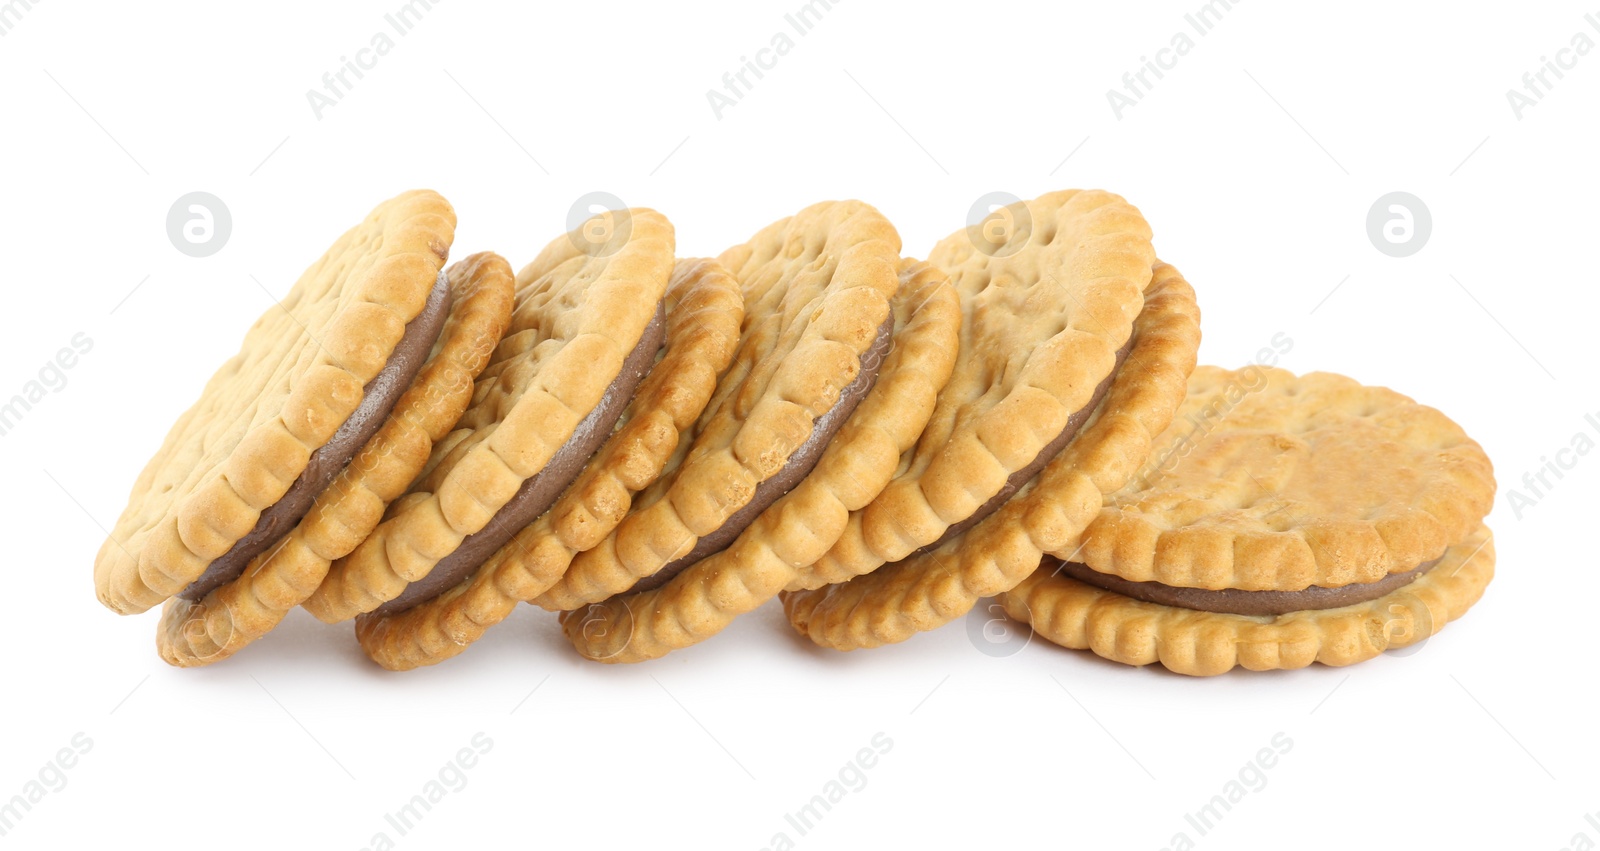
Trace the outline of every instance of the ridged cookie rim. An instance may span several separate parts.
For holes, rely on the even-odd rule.
[[[1338,667],[1369,660],[1390,649],[1405,648],[1432,637],[1478,602],[1493,577],[1496,558],[1492,532],[1482,523],[1476,531],[1447,550],[1442,562],[1413,582],[1376,600],[1339,608],[1258,617],[1195,611],[1143,602],[1085,584],[1042,567],[999,601],[1010,617],[1031,625],[1035,633],[1062,647],[1091,651],[1103,658],[1135,666],[1158,664],[1179,674],[1214,677],[1240,666],[1253,671],[1298,669],[1317,663]]]
[[[778,467],[808,438],[810,424],[831,406],[850,377],[832,366],[848,361],[853,365],[872,346],[898,285],[900,238],[892,223],[868,203],[852,200],[819,202],[764,227],[748,240],[723,252],[718,259],[740,283],[746,308],[739,349],[754,344],[747,335],[772,313],[755,314],[764,297],[782,287],[777,306],[782,308],[796,274],[788,271],[755,294],[751,278],[778,260],[792,240],[804,234],[812,219],[843,215],[828,231],[830,243],[837,233],[842,245],[828,282],[781,327],[787,331],[803,318],[800,340],[781,355],[769,350],[741,373],[739,352],[700,419],[693,425],[690,448],[684,462],[663,472],[665,493],[642,507],[637,505],[600,544],[576,556],[561,579],[533,602],[547,609],[570,610],[620,594],[691,548],[698,539],[684,513],[713,512],[698,521],[725,520],[746,503],[763,476],[754,466],[773,459]],[[736,380],[742,390],[747,375],[765,366],[774,370],[724,446],[703,447],[708,426],[715,424],[723,405],[740,405],[737,399],[723,396],[725,382]],[[746,268],[758,249],[772,248],[777,246],[769,260],[753,269]],[[739,458],[740,450],[753,446],[767,447],[758,457]],[[806,432],[793,427],[803,421]]]
[[[194,667],[222,661],[271,631],[320,584],[333,560],[349,552],[378,524],[388,503],[400,496],[426,463],[435,442],[445,437],[470,402],[474,379],[486,364],[510,320],[515,277],[507,260],[491,252],[482,252],[460,260],[445,271],[452,290],[451,313],[441,337],[409,388],[404,391],[380,429],[318,498],[312,510],[280,542],[253,560],[238,578],[215,589],[197,602],[173,596],[166,601],[157,628],[157,652],[174,667]]]
[[[1144,491],[1137,480],[1107,497],[1107,503],[1085,532],[1083,549],[1078,559],[1094,569],[1133,581],[1153,581],[1175,586],[1220,589],[1296,591],[1314,585],[1329,587],[1376,581],[1389,574],[1407,571],[1440,555],[1453,542],[1470,533],[1491,509],[1496,485],[1491,461],[1480,445],[1446,414],[1389,388],[1362,384],[1353,378],[1328,372],[1295,373],[1276,367],[1254,366],[1236,370],[1200,365],[1189,383],[1206,382],[1208,387],[1252,386],[1245,373],[1256,369],[1264,378],[1253,396],[1271,389],[1274,399],[1305,399],[1321,393],[1360,391],[1368,405],[1363,420],[1377,413],[1406,414],[1408,424],[1438,432],[1437,446],[1416,449],[1417,468],[1431,485],[1423,503],[1405,506],[1406,514],[1386,514],[1378,520],[1318,517],[1270,532],[1199,523],[1199,518],[1176,524],[1163,523],[1164,515],[1123,509],[1114,503],[1123,496],[1135,497]],[[1224,417],[1199,439],[1203,443],[1241,433]],[[1176,423],[1156,440],[1161,445],[1179,438]],[[1210,397],[1190,392],[1184,406]],[[1386,469],[1371,469],[1371,475],[1386,475]]]
[[[896,301],[905,306],[904,320],[897,323],[893,345],[871,390],[829,444],[812,473],[765,510],[731,546],[692,565],[659,588],[617,596],[562,615],[563,632],[581,656],[597,661],[620,664],[644,661],[693,645],[718,633],[736,618],[774,598],[795,576],[797,569],[823,554],[842,531],[852,513],[871,500],[892,477],[907,446],[915,442],[932,413],[939,392],[953,367],[962,314],[958,297],[944,272],[928,263],[902,261]]]
[[[545,302],[530,311],[551,324],[579,309],[589,314],[554,351],[541,353],[537,371],[495,421],[482,426],[458,425],[457,433],[487,434],[453,461],[433,491],[412,489],[357,549],[334,564],[320,587],[301,605],[325,623],[339,622],[378,607],[429,571],[469,535],[479,530],[557,451],[602,397],[657,310],[675,263],[673,226],[665,216],[649,208],[630,208],[628,229],[620,246],[606,253],[590,253],[579,230],[556,237],[517,276],[517,305],[502,348],[531,327],[518,330],[517,315],[550,274],[564,274],[569,282],[595,260],[604,260],[596,274],[584,283],[584,302],[573,308]],[[483,378],[461,423],[467,423],[476,408],[505,401],[483,386],[484,380],[499,381],[499,375]],[[553,376],[576,377],[555,388],[548,386]],[[561,270],[584,257],[577,269]],[[538,348],[544,348],[556,338],[546,337]],[[566,399],[584,400],[570,407]],[[536,349],[518,352],[523,358]]]
[[[610,531],[630,507],[633,495],[654,481],[676,449],[682,432],[699,417],[736,349],[744,306],[736,280],[716,261],[708,258],[678,259],[666,296],[668,329],[664,354],[639,386],[619,428],[598,451],[559,501],[476,569],[472,575],[434,599],[389,616],[362,615],[355,620],[355,635],[369,658],[386,669],[400,671],[438,663],[453,658],[510,615],[518,603],[534,599],[562,575],[573,556]]]
[[[1143,311],[1135,322],[1135,342],[1101,406],[1072,442],[1033,480],[995,513],[935,551],[888,564],[849,582],[783,594],[784,608],[792,627],[818,645],[846,651],[900,642],[959,618],[980,599],[1008,591],[1032,572],[1045,552],[1072,551],[1078,536],[1100,506],[1104,494],[1128,480],[1149,455],[1154,436],[1167,426],[1183,397],[1187,379],[1196,362],[1200,337],[1199,310],[1192,287],[1173,266],[1157,261]]]
[[[267,308],[252,329],[296,301],[296,292],[330,264],[350,255],[371,260],[359,278],[343,281],[331,293],[347,302],[312,341],[318,350],[308,365],[297,373],[278,414],[246,430],[226,457],[218,459],[198,484],[155,519],[139,520],[139,529],[127,530],[144,493],[174,447],[180,428],[209,399],[228,388],[229,370],[251,359],[249,331],[238,352],[215,372],[197,399],[173,425],[163,443],[136,480],[129,502],[96,555],[94,580],[99,601],[120,615],[143,612],[183,589],[253,528],[260,513],[283,496],[309,461],[310,454],[325,443],[361,402],[360,389],[379,372],[403,333],[403,326],[418,314],[445,261],[454,237],[457,216],[448,201],[432,190],[413,190],[382,202],[303,273],[286,299]],[[365,240],[332,257],[332,252],[364,226],[381,220],[381,249],[371,253]],[[391,320],[375,328],[369,311],[351,309],[365,304],[391,315]],[[338,358],[326,346],[342,351]]]

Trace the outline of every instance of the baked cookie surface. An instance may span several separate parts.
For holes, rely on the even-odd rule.
[[[1133,329],[1132,346],[1107,395],[1077,436],[1003,506],[967,531],[926,552],[920,552],[843,583],[784,593],[784,607],[793,628],[819,645],[847,650],[898,642],[962,616],[982,597],[996,595],[1015,586],[1032,572],[1045,552],[1072,551],[1106,493],[1122,487],[1149,457],[1155,436],[1165,429],[1182,400],[1187,377],[1193,369],[1199,344],[1199,313],[1193,290],[1173,266],[1158,263]]]
[[[594,219],[553,241],[516,276],[516,301],[509,329],[475,385],[472,403],[452,432],[435,449],[431,461],[409,493],[391,505],[383,522],[349,555],[336,562],[319,589],[302,605],[327,623],[344,620],[393,600],[484,527],[566,447],[588,415],[599,406],[658,317],[674,261],[674,230],[665,217],[647,208],[624,211],[629,227],[608,229],[609,239],[597,242],[585,237],[603,225]],[[605,223],[624,210],[603,214]]]
[[[174,596],[165,603],[157,635],[158,652],[170,664],[187,667],[220,661],[267,633],[319,586],[333,560],[350,553],[380,521],[386,504],[399,497],[427,462],[434,443],[447,435],[470,401],[474,381],[488,361],[510,321],[514,277],[508,262],[493,253],[480,253],[453,264],[445,273],[452,293],[450,314],[427,360],[377,432],[318,498],[312,510],[280,541],[253,559],[240,576],[194,600]]]
[[[841,582],[954,536],[1000,506],[1070,440],[1107,389],[1125,354],[1134,320],[1142,308],[1154,260],[1149,227],[1137,209],[1115,194],[1095,190],[1067,190],[999,210],[978,226],[981,237],[962,229],[937,244],[928,262],[947,271],[960,298],[963,316],[957,363],[924,432],[904,457],[893,481],[880,495],[853,516],[843,536],[819,561],[802,569],[798,584],[805,588]]]
[[[595,546],[628,512],[635,494],[655,481],[678,446],[680,435],[701,415],[737,345],[743,305],[736,280],[714,259],[678,260],[666,293],[666,341],[660,359],[637,388],[615,431],[557,503],[490,556],[468,577],[436,597],[394,614],[367,613],[356,619],[356,636],[370,657],[387,669],[404,670],[439,662],[458,654],[509,615],[518,603],[532,599],[561,577],[575,554]]]
[[[871,389],[827,445],[812,472],[765,509],[727,548],[700,559],[658,586],[616,596],[562,616],[564,632],[584,657],[604,662],[634,662],[655,658],[706,639],[775,596],[837,539],[852,515],[879,493],[922,430],[953,367],[961,317],[957,296],[943,272],[927,264],[906,260],[900,270],[901,284],[893,302],[893,347],[884,358]]]
[[[845,399],[857,405],[865,391],[851,382],[882,364],[867,355],[882,345],[893,315],[889,304],[898,287],[899,235],[875,208],[860,201],[822,202],[762,229],[746,243],[725,251],[719,260],[739,282],[745,305],[739,348],[705,411],[684,436],[660,478],[635,498],[630,513],[599,544],[577,555],[561,579],[533,602],[548,609],[571,610],[631,590],[642,581],[658,582],[727,545],[783,491],[762,486],[770,481],[790,486],[809,471],[821,453],[813,433]],[[843,419],[836,416],[830,427],[839,428]]]
[[[193,406],[180,417],[136,481],[128,503],[96,557],[94,577],[99,600],[123,615],[144,611],[184,589],[254,529],[261,514],[290,491],[318,449],[328,442],[364,401],[364,387],[378,375],[435,287],[454,237],[456,213],[441,196],[426,190],[406,193],[383,203],[336,241],[301,277],[283,300],[267,309],[248,331],[238,353],[216,371]]]
[[[1251,367],[1236,371],[1204,366],[1197,369],[1173,426],[1157,440],[1151,470],[1112,494],[1087,531],[1079,561],[1124,579],[1192,588],[1289,591],[1375,582],[1390,574],[1411,571],[1474,531],[1492,506],[1495,484],[1491,464],[1479,445],[1444,414],[1389,389],[1365,386],[1349,378],[1323,372],[1297,376],[1282,369]]]

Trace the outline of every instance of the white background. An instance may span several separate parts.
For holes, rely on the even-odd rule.
[[[440,3],[319,121],[305,95],[378,32],[400,0],[338,4],[35,2],[0,37],[6,293],[0,399],[17,392],[79,331],[94,347],[0,442],[7,555],[0,800],[17,793],[80,731],[94,745],[0,842],[26,848],[108,843],[360,849],[385,830],[401,849],[484,845],[763,848],[781,831],[800,848],[984,846],[1024,838],[1054,847],[1160,849],[1184,831],[1198,848],[1359,847],[1562,848],[1600,838],[1594,707],[1595,515],[1600,457],[1583,457],[1517,518],[1506,495],[1581,432],[1599,441],[1594,284],[1600,55],[1587,55],[1518,119],[1504,93],[1589,26],[1584,4],[1238,4],[1119,121],[1105,95],[1180,30],[1200,0],[1133,4],[890,4],[842,0],[719,121],[705,95],[772,39],[801,0],[690,5]],[[607,668],[576,657],[547,613],[529,608],[448,665],[396,676],[367,662],[349,631],[297,613],[270,638],[211,670],[170,670],[153,652],[154,614],[118,619],[94,600],[91,560],[148,454],[245,329],[329,242],[381,200],[413,186],[440,190],[460,214],[455,256],[494,248],[519,267],[561,230],[574,199],[600,189],[674,220],[680,255],[713,254],[814,200],[858,196],[885,211],[914,255],[963,224],[970,204],[992,190],[1025,197],[1074,185],[1122,192],[1153,223],[1159,252],[1195,283],[1204,313],[1202,361],[1237,367],[1280,331],[1295,341],[1282,366],[1339,371],[1444,408],[1482,442],[1497,465],[1499,574],[1479,607],[1414,653],[1340,668],[1196,680],[1118,665],[1035,641],[1010,656],[981,653],[964,621],[896,647],[843,655],[801,644],[772,604],[710,642],[647,665]],[[168,206],[194,189],[222,197],[234,216],[230,243],[205,260],[180,255],[163,229]],[[1365,232],[1368,207],[1395,189],[1423,198],[1434,220],[1430,242],[1405,260],[1379,253]],[[405,837],[384,822],[481,731],[494,743],[452,791]],[[785,821],[881,731],[893,747],[806,836]],[[1204,837],[1187,821],[1280,731],[1294,746]]]

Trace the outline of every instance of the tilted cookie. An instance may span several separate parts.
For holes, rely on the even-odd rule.
[[[102,603],[120,614],[140,613],[180,592],[194,600],[231,581],[296,526],[318,497],[376,432],[422,366],[450,311],[450,288],[441,272],[454,236],[455,212],[445,199],[430,191],[411,191],[383,203],[339,239],[301,277],[283,300],[266,310],[247,332],[239,352],[216,371],[195,403],[176,422],[135,483],[128,504],[97,554],[94,575],[97,594]]]
[[[844,583],[784,594],[785,609],[794,628],[820,645],[847,650],[903,641],[919,632],[936,628],[966,613],[980,598],[1008,591],[1036,569],[1044,552],[1071,552],[1102,502],[1103,494],[1120,489],[1149,457],[1154,438],[1167,426],[1183,398],[1186,379],[1194,367],[1200,338],[1199,313],[1192,289],[1172,266],[1157,263],[1132,335],[1132,345],[1106,396],[1073,441],[998,510],[954,539]]]
[[[1397,624],[1414,640],[1424,639],[1476,602],[1492,575],[1494,556],[1482,519],[1491,507],[1495,485],[1491,464],[1479,445],[1443,414],[1388,389],[1367,387],[1342,376],[1320,373],[1297,377],[1283,370],[1252,366],[1235,372],[1206,366],[1196,370],[1178,420],[1159,439],[1146,475],[1109,496],[1068,563],[1043,565],[1027,589],[1001,602],[1020,617],[1030,610],[1041,635],[1130,664],[1161,663],[1184,674],[1217,674],[1238,665],[1253,669],[1301,667],[1315,661],[1338,666],[1370,658],[1390,646]]]
[[[406,495],[391,505],[383,522],[350,554],[336,562],[321,586],[302,605],[320,619],[335,623],[397,600],[397,607],[428,598],[457,583],[508,538],[550,507],[607,436],[656,358],[665,334],[663,298],[673,267],[674,231],[667,219],[650,209],[605,212],[551,243],[516,278],[516,303],[508,332],[475,386],[473,401],[453,432],[436,447],[427,468]]]
[[[908,259],[901,264],[899,289],[893,301],[893,345],[879,369],[869,392],[824,448],[812,472],[763,511],[726,550],[710,554],[659,585],[612,598],[563,615],[564,631],[582,656],[606,662],[632,662],[655,658],[702,640],[720,631],[735,618],[770,600],[795,579],[798,569],[819,557],[842,532],[851,515],[879,493],[924,428],[954,364],[962,316],[957,295],[941,269]]]
[[[940,393],[936,411],[889,486],[865,507],[853,513],[843,536],[816,563],[802,568],[795,587],[811,588],[844,581],[953,538],[1000,507],[1072,439],[1109,388],[1127,351],[1133,321],[1141,309],[1154,258],[1148,225],[1135,207],[1108,192],[1067,190],[1052,193],[996,211],[975,229],[954,232],[936,246],[929,262],[948,271],[960,297],[963,319],[958,359],[952,377]]]
[[[728,547],[765,509],[810,474],[828,443],[869,391],[891,340],[894,319],[890,303],[898,287],[899,235],[876,209],[860,201],[822,202],[769,226],[718,258],[740,282],[746,312],[738,352],[703,415],[684,436],[662,476],[635,499],[630,513],[600,543],[575,557],[562,579],[533,602],[548,609],[571,610],[624,592],[658,587],[686,567]]]
[[[540,594],[562,575],[574,555],[591,547],[612,531],[629,509],[634,495],[656,480],[678,446],[680,434],[697,420],[717,387],[718,377],[731,361],[740,336],[743,302],[737,282],[717,261],[678,260],[665,296],[666,337],[660,359],[640,383],[612,434],[557,503],[488,556],[469,575],[434,598],[389,614],[369,613],[356,619],[356,635],[369,656],[387,669],[404,670],[439,662],[458,654],[510,614],[517,604]]]
[[[388,503],[401,495],[427,462],[433,445],[451,430],[471,400],[474,380],[488,362],[511,319],[514,276],[508,263],[496,254],[480,252],[447,269],[449,316],[416,376],[376,432],[317,498],[306,516],[267,551],[255,557],[239,576],[200,595],[187,590],[166,602],[158,630],[158,652],[170,664],[187,667],[221,661],[268,632],[319,586],[333,560],[350,553],[379,522]]]

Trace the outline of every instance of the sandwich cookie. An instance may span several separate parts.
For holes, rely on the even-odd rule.
[[[663,297],[673,268],[674,232],[666,218],[650,209],[605,212],[551,243],[517,275],[515,304],[508,332],[475,385],[472,403],[450,435],[435,447],[432,458],[408,493],[391,505],[384,520],[352,553],[336,562],[319,588],[302,605],[323,621],[340,622],[399,598],[403,607],[430,598],[467,577],[477,565],[551,505],[607,437],[656,358],[665,336]]]
[[[896,292],[899,237],[892,225],[873,207],[858,201],[822,202],[771,225],[718,259],[739,280],[745,308],[738,351],[703,414],[680,438],[679,446],[660,478],[636,498],[628,515],[595,546],[577,555],[561,580],[532,602],[550,610],[570,610],[632,590],[658,586],[690,564],[727,546],[764,509],[808,474],[831,436],[870,389],[894,324],[889,303]]]
[[[656,480],[678,446],[680,435],[699,418],[738,345],[743,303],[737,282],[717,261],[706,259],[678,260],[665,296],[666,338],[659,359],[638,386],[612,434],[554,506],[512,536],[464,578],[432,598],[403,609],[403,602],[420,583],[411,585],[401,597],[356,620],[356,635],[369,656],[385,668],[403,670],[436,663],[458,654],[510,614],[517,604],[539,595],[563,574],[574,555],[595,546],[626,515],[635,494]],[[480,541],[486,530],[471,537]]]
[[[785,610],[794,628],[820,645],[847,650],[898,642],[964,615],[980,598],[1005,592],[1026,578],[1038,565],[1044,552],[1071,552],[1107,494],[1125,485],[1149,456],[1154,437],[1165,429],[1184,397],[1185,381],[1194,367],[1200,338],[1199,313],[1192,288],[1173,267],[1157,262],[1131,335],[1132,345],[1108,392],[1073,440],[998,510],[952,539],[844,583],[785,594]]]
[[[234,547],[238,551],[252,536],[281,537],[245,565],[222,566],[228,557],[214,561],[201,578],[166,602],[158,630],[158,649],[163,659],[177,666],[194,666],[222,660],[269,631],[318,587],[333,560],[350,553],[378,523],[387,504],[401,495],[426,463],[434,444],[449,432],[470,402],[474,381],[489,360],[511,319],[514,277],[509,264],[496,254],[481,252],[453,265],[445,272],[446,287],[436,288],[377,378],[370,382],[362,406],[312,458],[306,470],[280,502],[263,512],[255,530]],[[377,388],[414,371],[415,376],[384,419],[371,410],[370,400],[386,395]],[[347,465],[336,465],[371,426],[379,426]],[[324,488],[318,485],[329,467],[336,473]],[[294,525],[285,535],[279,525]],[[423,327],[437,322],[443,329]]]
[[[843,530],[851,515],[873,499],[893,476],[902,455],[917,441],[954,366],[961,322],[959,300],[945,273],[927,264],[906,259],[900,267],[900,285],[892,303],[892,348],[876,346],[862,357],[882,360],[873,383],[837,432],[819,442],[820,425],[798,453],[815,453],[814,468],[762,511],[725,549],[709,554],[664,581],[641,582],[632,592],[562,615],[565,633],[584,657],[609,662],[631,662],[654,658],[713,636],[739,615],[759,607],[795,580],[797,569],[822,555]],[[874,364],[865,358],[847,393]]]
[[[451,289],[441,272],[454,236],[455,212],[441,196],[429,191],[413,191],[384,202],[340,238],[301,277],[283,300],[265,311],[247,333],[238,353],[218,369],[193,405],[176,422],[135,483],[129,502],[96,557],[94,579],[100,602],[122,615],[142,612],[181,592],[192,602],[235,580],[255,559],[283,540],[379,429],[415,378],[451,312]]]
[[[1205,366],[1195,372],[1179,420],[1158,439],[1150,475],[1110,495],[1067,562],[1047,560],[1029,580],[1002,600],[1008,611],[1056,643],[1136,666],[1158,662],[1184,675],[1214,675],[1238,666],[1256,670],[1351,664],[1426,639],[1477,601],[1493,575],[1494,549],[1483,519],[1491,507],[1495,486],[1491,463],[1480,447],[1444,414],[1395,392],[1323,372],[1297,377],[1283,370],[1257,367],[1234,371]]]
[[[1141,310],[1154,259],[1149,227],[1136,208],[1116,195],[1100,191],[1060,191],[995,212],[972,233],[959,230],[936,245],[929,262],[948,272],[960,297],[963,316],[958,360],[930,421],[913,447],[906,449],[894,480],[872,501],[852,515],[842,536],[818,561],[801,569],[794,590],[844,581],[951,539],[994,512],[1071,441],[1107,392],[1130,346],[1132,322]]]

